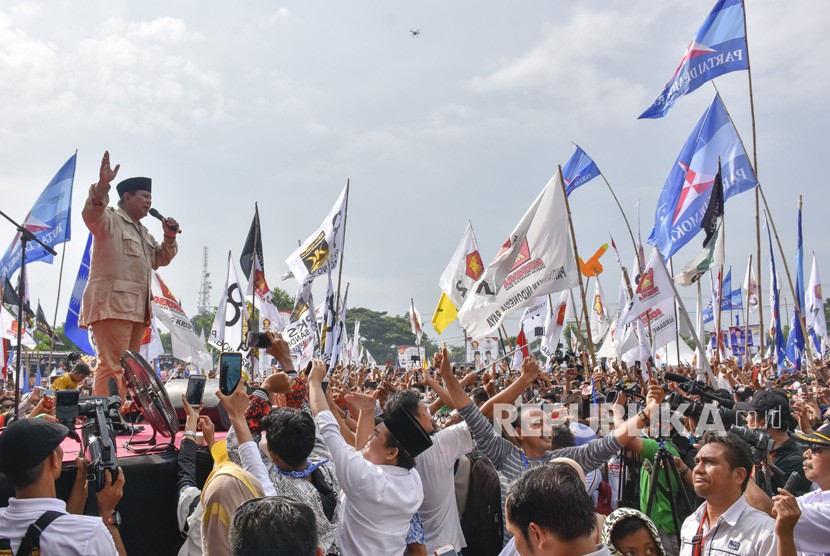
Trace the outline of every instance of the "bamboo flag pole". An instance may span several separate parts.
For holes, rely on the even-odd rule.
[[[747,72],[750,107],[752,136],[753,158],[753,169],[755,173],[756,180],[758,180],[757,145],[756,124],[752,78],[748,41],[748,33],[746,19],[746,9],[745,2],[742,0],[741,5],[744,18],[744,31],[746,47]],[[760,182],[759,181],[755,189],[755,212],[756,234],[756,253],[758,262],[757,279],[757,287],[759,292],[762,291],[761,275],[761,236],[760,213]],[[760,339],[760,353],[764,354],[764,332],[763,307],[762,296],[758,295],[759,322],[761,330]]]
[[[64,264],[66,248],[66,242],[64,242],[62,250],[61,260],[59,272],[59,278],[52,327],[52,333],[50,337],[50,350],[47,371],[51,373],[56,328],[56,324],[61,287]]]
[[[582,300],[583,306],[583,317],[586,323],[590,320],[588,317],[585,293],[581,272],[579,269],[579,258],[577,245],[570,208],[561,169],[561,165],[558,165],[558,171],[566,208],[574,252],[575,262]],[[591,359],[591,367],[596,367],[596,359],[592,340],[591,336],[590,327],[587,328],[588,343]]]
[[[685,320],[697,347],[702,356],[700,359],[702,360],[703,366],[713,385],[717,383],[708,362],[698,336],[692,325],[689,317],[682,300],[670,275],[669,277],[669,282],[671,286],[682,316]],[[668,274],[668,270],[666,267],[662,257],[657,257],[665,272]]]
[[[675,326],[676,353],[677,357],[677,361],[678,367],[680,364],[680,351],[679,344],[680,340],[679,329],[679,322],[677,308],[677,301],[675,298],[674,302]],[[671,257],[669,259],[669,264],[670,272],[673,279],[674,274],[673,267],[673,261]],[[667,354],[668,356],[668,349]]]
[[[746,304],[745,313],[745,320],[744,325],[745,329],[744,340],[744,355],[747,361],[751,360],[749,349],[749,337],[751,332],[749,327],[750,299],[748,283],[747,284]],[[752,253],[749,256],[749,266],[747,276],[751,280],[752,275]]]

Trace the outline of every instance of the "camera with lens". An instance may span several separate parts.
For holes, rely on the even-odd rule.
[[[718,402],[719,406],[723,408],[730,409],[734,408],[735,403],[733,399],[716,394],[713,390],[704,383],[700,381],[692,380],[685,376],[669,372],[665,372],[664,377],[666,380],[678,383],[681,389],[688,394],[693,395],[698,395],[704,400],[712,402]]]
[[[775,443],[766,429],[752,429],[747,427],[737,426],[732,426],[730,431],[739,437],[752,447],[755,463],[758,464],[767,460],[766,456],[773,448]]]
[[[81,439],[82,447],[89,455],[87,479],[95,484],[97,492],[105,486],[105,471],[109,468],[113,482],[116,478],[118,470],[116,447],[114,439],[113,422],[120,422],[119,411],[121,400],[113,379],[110,378],[110,396],[80,397],[80,390],[56,390],[56,418],[71,430],[75,430],[75,422],[78,417],[85,417],[81,427]]]

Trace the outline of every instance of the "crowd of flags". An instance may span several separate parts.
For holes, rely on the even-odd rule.
[[[596,163],[579,144],[568,161],[552,176],[503,243],[491,263],[485,266],[470,222],[438,281],[440,295],[431,321],[438,335],[457,319],[467,335],[479,339],[504,332],[505,317],[523,308],[514,365],[527,355],[527,333],[541,337],[540,351],[553,358],[568,316],[576,317],[573,289],[579,284],[589,348],[598,343],[600,356],[644,361],[678,337],[683,325],[696,339],[704,323],[720,322],[722,312],[737,312],[748,322],[749,313],[758,312],[761,300],[750,256],[745,281],[740,285],[725,267],[725,203],[734,196],[759,187],[752,164],[722,98],[716,93],[681,149],[658,196],[652,227],[647,242],[655,248],[647,262],[642,244],[633,245],[637,256],[630,268],[623,265],[612,237],[613,252],[622,272],[616,311],[608,310],[600,280],[603,268],[599,260],[609,246],[603,245],[587,263],[576,257],[569,203],[574,191],[603,175]],[[239,260],[240,274],[230,251],[225,282],[212,328],[197,335],[180,304],[157,272],[153,280],[153,320],[141,348],[149,359],[160,352],[158,322],[171,330],[174,355],[207,370],[213,367],[208,347],[244,352],[248,372],[254,376],[269,369],[273,362],[263,350],[248,349],[246,337],[251,328],[283,334],[302,365],[317,353],[332,366],[345,361],[375,361],[362,345],[358,321],[350,338],[346,326],[348,283],[341,297],[341,279],[350,186],[348,182],[323,220],[285,261],[298,286],[291,314],[277,311],[266,279],[258,205]],[[744,7],[742,0],[718,0],[691,40],[661,93],[638,118],[655,119],[665,117],[676,102],[715,78],[731,72],[749,70]],[[772,341],[769,352],[779,367],[800,369],[808,351],[821,356],[828,340],[819,274],[814,254],[809,284],[805,287],[803,264],[802,215],[798,209],[794,299],[787,338],[783,337],[781,293],[769,221],[766,226],[770,252],[769,334]],[[73,154],[54,176],[25,217],[23,226],[50,247],[71,240],[71,204],[76,158]],[[10,280],[21,266],[20,238],[17,234],[0,260],[4,302],[16,312],[0,306],[0,330],[6,353],[20,327],[37,329],[50,336],[54,334],[40,305],[35,313]],[[89,274],[91,239],[89,235],[70,299],[63,332],[81,351],[95,355],[92,335],[78,326],[81,299]],[[708,306],[698,308],[698,325],[692,326],[675,287],[698,287],[707,274],[712,285]],[[665,264],[703,231],[701,251],[673,277]],[[424,332],[422,319],[411,298],[409,315],[413,337],[419,350]],[[52,255],[32,241],[26,250],[26,262],[52,262]],[[313,282],[323,275],[327,280],[326,299],[316,307],[312,293]],[[23,345],[34,345],[30,332],[26,329]],[[581,332],[571,347],[584,348]],[[258,313],[258,322],[251,323],[250,312]],[[582,282],[594,279],[593,290]],[[15,314],[22,302],[24,315]]]

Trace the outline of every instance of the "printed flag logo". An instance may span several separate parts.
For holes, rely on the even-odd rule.
[[[658,201],[653,228],[648,239],[649,243],[656,246],[665,260],[672,256],[702,230],[701,225],[705,215],[710,195],[718,170],[718,160],[720,159],[724,202],[730,198],[754,187],[757,183],[753,170],[736,130],[720,98],[717,94],[712,103],[696,125],[683,147],[666,180]]]
[[[678,99],[695,90],[708,81],[730,72],[748,69],[744,15],[741,0],[719,0],[688,45],[676,69],[668,81],[660,95],[638,118],[662,118]]]
[[[636,293],[641,294],[649,291],[654,288],[653,272],[654,274],[653,268],[649,268],[643,275],[637,288]]]
[[[516,269],[527,262],[531,257],[528,244],[527,238],[525,238],[513,265],[511,271]]]
[[[484,266],[478,250],[476,250],[466,256],[466,269],[465,274],[474,280],[478,280],[484,270]]]
[[[309,274],[314,273],[325,264],[328,259],[329,253],[329,248],[325,236],[325,232],[321,231],[318,235],[308,247],[308,248],[301,253],[300,256]]]

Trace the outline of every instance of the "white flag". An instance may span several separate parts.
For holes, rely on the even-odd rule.
[[[420,345],[421,338],[423,334],[422,322],[420,314],[414,306],[414,300],[411,300],[411,304],[409,313],[411,326],[411,330],[413,334],[416,338],[416,344]]]
[[[568,304],[569,290],[565,290],[561,292],[558,303],[552,309],[547,312],[544,327],[544,336],[541,342],[540,350],[548,359],[552,358],[559,344],[559,340],[564,323]]]
[[[289,319],[289,323],[283,331],[283,336],[291,349],[301,349],[306,341],[314,341],[316,333],[316,322],[313,298],[311,288],[312,284],[312,280],[310,279],[305,282],[300,284],[295,299],[295,304]]]
[[[376,368],[377,364],[371,353],[366,350],[365,352],[368,365],[372,368]]]
[[[331,210],[322,223],[286,260],[291,272],[298,282],[303,283],[308,277],[312,282],[315,277],[336,269],[342,253],[344,237],[348,184],[344,188]]]
[[[642,323],[642,321],[638,320],[635,330],[636,330],[636,336],[638,339],[638,346],[628,351],[622,356],[622,360],[628,365],[632,365],[636,361],[641,361],[641,369],[645,370],[647,361],[652,355],[652,354],[647,333]]]
[[[645,269],[641,274],[633,298],[623,310],[619,322],[624,325],[630,323],[650,309],[666,299],[671,299],[674,295],[670,277],[666,271],[664,265],[656,259],[661,256],[655,248]]]
[[[154,316],[151,320],[151,324],[145,328],[145,333],[140,348],[139,353],[147,362],[151,362],[163,353],[164,349],[161,341],[157,326],[157,320]]]
[[[229,252],[227,276],[225,285],[210,334],[209,342],[221,351],[247,351],[244,334],[247,328],[248,314],[243,294],[244,290],[240,285],[235,265]]]
[[[822,295],[820,278],[816,262],[815,254],[813,254],[813,259],[811,275],[809,285],[805,293],[806,323],[809,334],[813,340],[818,355],[821,356],[823,352],[822,347],[824,342],[827,338],[827,327]]]
[[[595,289],[590,317],[590,323],[592,338],[599,338],[605,335],[610,325],[610,318],[605,303],[598,275],[595,284]]]
[[[475,235],[471,223],[468,224],[461,241],[452,256],[449,263],[443,272],[439,280],[439,287],[450,299],[457,309],[461,308],[469,291],[480,277],[484,270],[484,266],[479,252]]]
[[[328,284],[323,314],[323,323],[321,328],[322,358],[327,364],[331,361],[333,350],[334,352],[334,341],[333,336],[338,318],[334,291],[330,271],[328,274]]]
[[[17,342],[18,320],[14,318],[12,314],[0,302],[0,338],[11,340],[11,345],[16,346]],[[34,348],[37,344],[29,332],[24,323],[21,339],[22,346]]]
[[[356,363],[360,361],[360,344],[359,346],[360,338],[359,333],[360,321],[355,321],[354,328],[354,333],[351,341],[350,360]]]
[[[151,285],[153,298],[152,303],[153,313],[165,327],[170,330],[173,355],[177,358],[194,364],[201,369],[208,370],[213,369],[213,359],[205,344],[204,339],[196,336],[191,322],[178,301],[156,271]]]
[[[335,367],[339,361],[342,348],[343,341],[346,334],[346,319],[347,307],[348,287],[343,299],[338,317],[332,333],[333,348],[329,365],[329,370]]]
[[[656,350],[668,344],[676,339],[677,335],[677,321],[673,298],[659,303],[654,307],[648,310],[647,316],[640,319],[645,329],[651,331],[651,346],[652,350]]]
[[[520,320],[520,327],[523,327],[527,332],[525,333],[533,335],[536,327],[542,328],[549,312],[549,306],[548,295],[537,297],[534,301],[533,305],[526,308]]]
[[[557,172],[535,200],[506,241],[501,250],[471,290],[458,314],[459,321],[472,337],[484,337],[496,329],[510,313],[527,304],[540,295],[557,292],[570,288],[577,283],[577,270],[570,241],[561,172]]]
[[[750,311],[757,311],[759,305],[758,286],[753,271],[752,257],[750,256],[743,286],[747,293],[747,303]]]

